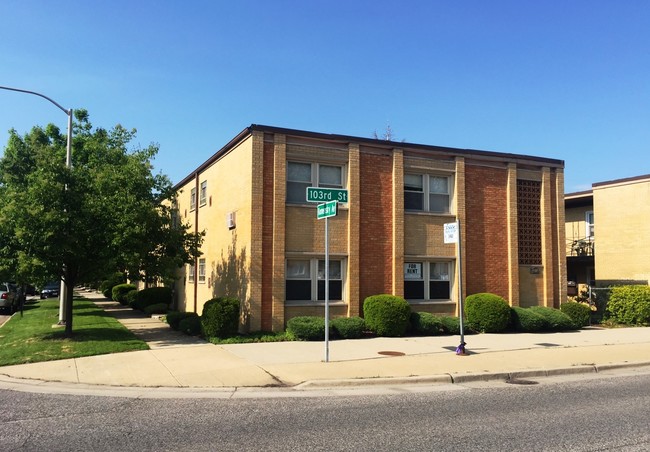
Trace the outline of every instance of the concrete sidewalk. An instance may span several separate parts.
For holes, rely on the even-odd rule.
[[[590,327],[576,332],[536,334],[485,334],[466,336],[468,356],[457,356],[454,351],[459,342],[459,336],[360,339],[330,341],[329,362],[324,362],[325,342],[291,342],[221,345],[214,345],[172,330],[165,323],[109,301],[97,293],[83,292],[83,296],[96,302],[149,344],[150,350],[139,351],[12,366],[0,367],[1,381],[10,382],[17,380],[57,382],[80,385],[101,385],[111,387],[216,389],[279,387],[298,389],[369,385],[390,385],[420,383],[454,383],[468,381],[530,377],[574,373],[590,373],[612,368],[650,366],[650,328],[603,329]]]

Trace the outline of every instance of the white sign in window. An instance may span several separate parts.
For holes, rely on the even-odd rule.
[[[404,276],[405,280],[422,280],[422,263],[404,263]]]

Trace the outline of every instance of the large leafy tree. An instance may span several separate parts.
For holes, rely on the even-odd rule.
[[[188,227],[175,221],[173,208],[175,200],[172,184],[166,176],[153,173],[152,161],[158,150],[157,144],[142,148],[128,149],[137,132],[118,125],[109,130],[93,127],[85,110],[76,110],[72,148],[72,169],[65,166],[65,137],[56,126],[36,127],[23,136],[12,130],[0,164],[0,273],[11,274],[19,281],[41,281],[53,276],[61,277],[67,288],[66,335],[72,335],[72,289],[77,283],[97,280],[117,270],[127,270],[132,279],[140,279],[146,282],[162,278],[171,278],[175,270],[185,262],[191,262],[198,256],[203,234],[190,233]]]

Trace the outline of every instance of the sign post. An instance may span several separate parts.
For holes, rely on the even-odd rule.
[[[329,362],[329,265],[329,218],[337,215],[338,207],[338,202],[347,202],[348,191],[344,189],[333,189],[314,187],[307,187],[306,192],[306,200],[309,202],[327,202],[317,205],[317,219],[325,219],[325,242],[324,246],[325,250],[325,342],[325,362]]]
[[[460,344],[456,350],[456,355],[468,355],[465,349],[464,330],[464,313],[463,290],[462,265],[462,250],[461,231],[460,220],[455,221],[457,222],[444,224],[444,243],[455,243],[456,245],[458,268],[458,290],[459,310]]]

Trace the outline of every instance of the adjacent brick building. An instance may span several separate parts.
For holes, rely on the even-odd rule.
[[[348,189],[348,202],[339,204],[338,216],[329,219],[329,295],[331,316],[361,315],[363,300],[369,295],[388,293],[405,297],[415,310],[454,315],[458,312],[459,261],[454,244],[443,243],[443,224],[460,221],[462,244],[463,295],[488,291],[502,296],[515,306],[545,305],[557,307],[566,297],[566,267],[564,243],[563,161],[521,155],[413,144],[253,125],[249,126],[177,185],[179,215],[197,231],[206,231],[202,258],[182,271],[176,289],[179,309],[201,313],[204,302],[215,296],[232,295],[244,301],[246,327],[251,330],[283,330],[288,319],[298,315],[324,315],[324,221],[316,218],[316,204],[306,202],[306,188],[312,186]]]

